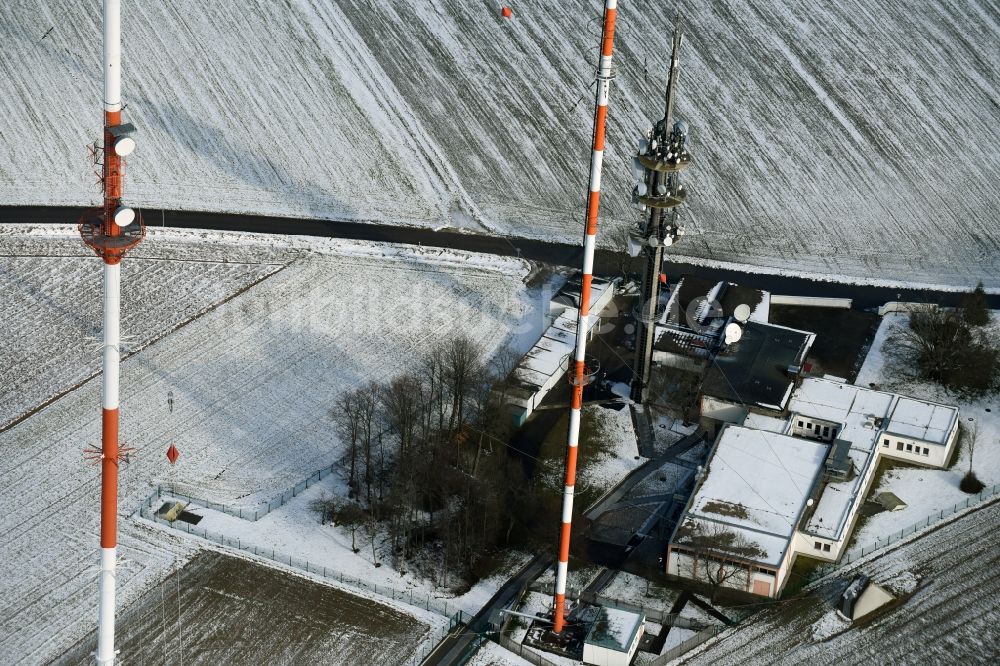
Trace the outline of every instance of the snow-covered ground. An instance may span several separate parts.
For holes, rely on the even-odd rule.
[[[1000,396],[996,393],[973,399],[956,396],[934,384],[913,379],[907,369],[900,367],[894,359],[886,356],[887,340],[895,329],[908,325],[908,313],[887,314],[883,319],[869,353],[855,383],[864,387],[873,382],[880,388],[919,398],[957,406],[960,411],[960,421],[963,431],[959,458],[951,468],[940,470],[900,464],[885,473],[880,482],[871,492],[893,492],[908,505],[904,509],[879,513],[869,518],[856,534],[855,545],[864,546],[925,519],[928,515],[965,501],[969,497],[959,489],[959,482],[969,467],[969,430],[978,426],[978,436],[973,458],[974,468],[980,480],[989,486],[1000,483]],[[990,327],[994,341],[1000,334],[1000,311],[994,311]]]
[[[468,663],[471,666],[528,666],[532,663],[491,641],[486,641],[477,651],[473,656]]]
[[[669,612],[680,595],[680,590],[655,584],[641,577],[620,570],[602,592],[601,596],[638,606]]]
[[[101,262],[78,239],[68,235],[35,236],[18,227],[0,227],[0,288],[5,296],[0,301],[0,315],[6,340],[0,347],[0,429],[51,398],[100,373],[101,359],[100,349],[103,283]],[[131,353],[278,269],[283,263],[244,263],[223,261],[212,256],[194,261],[139,257],[122,263],[123,299],[130,305],[122,316],[123,353]]]
[[[1000,505],[996,502],[947,521],[939,528],[853,564],[838,573],[839,580],[827,580],[811,594],[794,597],[766,607],[683,660],[685,664],[713,666],[759,666],[813,664],[835,664],[849,666],[923,664],[995,664],[1000,658],[1000,580],[996,575],[997,552],[991,536],[1000,526]],[[901,604],[849,628],[835,622],[830,614],[846,585],[857,575],[863,573],[901,598]]]
[[[280,556],[292,555],[298,561],[306,560],[310,570],[324,569],[347,577],[350,582],[360,581],[368,590],[382,588],[386,595],[390,594],[388,588],[410,596],[419,607],[427,597],[446,600],[447,606],[435,605],[451,614],[460,610],[472,616],[487,602],[513,573],[530,559],[530,555],[512,552],[503,567],[495,574],[478,582],[463,594],[456,596],[435,588],[432,582],[409,571],[402,572],[394,568],[390,559],[387,533],[380,527],[373,536],[366,525],[358,526],[354,535],[354,546],[360,550],[356,554],[352,549],[352,536],[349,528],[330,524],[321,527],[318,515],[308,508],[312,501],[324,496],[347,496],[347,485],[342,473],[324,479],[257,521],[246,520],[192,503],[186,503],[185,510],[202,517],[196,527],[231,540],[239,540],[242,549],[258,548],[260,552],[272,551]],[[152,508],[157,509],[162,503],[175,501],[167,494]],[[174,527],[182,529],[185,525],[175,522]],[[375,542],[375,555],[372,546],[373,538]]]
[[[140,146],[129,162],[128,200],[145,207],[247,212],[468,229],[575,242],[579,240],[592,122],[591,89],[596,63],[600,2],[519,3],[511,20],[502,19],[496,4],[416,0],[374,3],[361,0],[220,0],[130,3],[123,12],[123,91]],[[684,176],[691,190],[689,235],[670,254],[678,258],[848,279],[969,286],[980,278],[1000,288],[1000,195],[992,180],[1000,168],[997,70],[993,65],[1000,18],[991,0],[930,0],[916,10],[910,0],[768,3],[710,0],[681,7],[685,32],[676,114],[690,123],[694,165]],[[100,126],[100,13],[88,4],[69,0],[0,3],[0,105],[6,149],[0,152],[0,202],[7,204],[81,204],[97,200],[84,147],[98,137]],[[654,0],[621,3],[603,184],[601,244],[622,247],[623,231],[637,216],[627,202],[633,181],[628,165],[639,132],[662,115],[662,94],[676,6]]]
[[[601,435],[593,440],[600,448],[598,452],[581,444],[577,475],[577,491],[594,489],[600,494],[614,486],[642,463],[637,459],[638,449],[629,410],[625,408],[616,410],[596,405],[583,405],[584,416],[592,419],[593,427]],[[550,487],[562,488],[564,473],[561,457],[540,470],[540,475]]]
[[[275,495],[339,458],[342,452],[328,412],[340,392],[370,378],[379,379],[408,369],[427,348],[458,330],[493,351],[509,341],[523,350],[540,320],[537,303],[523,283],[529,267],[516,260],[355,242],[274,239],[249,235],[153,232],[137,257],[159,254],[189,261],[242,257],[242,262],[266,264],[257,274],[271,272],[277,256],[284,268],[137,352],[122,364],[122,441],[136,448],[137,458],[120,473],[120,608],[125,608],[171,567],[189,557],[197,543],[130,516],[158,482],[172,480],[183,490],[213,501],[252,504]],[[99,474],[82,460],[81,448],[99,440],[100,382],[91,379],[0,434],[0,507],[0,551],[5,583],[0,608],[0,661],[49,662],[93,627],[96,595]],[[97,318],[85,299],[60,298],[61,307],[31,308],[0,320],[0,339],[13,340],[30,330],[45,331],[64,316],[84,327]],[[126,291],[123,308],[130,318],[148,302],[189,288],[175,283],[200,274],[191,269],[147,272],[162,282],[136,282],[137,291]],[[58,255],[71,245],[79,253],[73,231],[50,228],[24,237],[1,236],[4,250],[49,242],[49,254]],[[48,395],[72,373],[61,371],[21,378],[37,396]],[[76,283],[85,268],[32,278],[47,290],[55,290],[60,278]],[[172,469],[163,454],[171,443],[180,450],[181,458]],[[239,286],[225,271],[209,267],[206,272]],[[151,325],[139,332],[151,339],[165,331]],[[161,314],[157,324],[169,329],[177,321]],[[173,411],[168,410],[167,392],[174,393]],[[76,327],[66,326],[67,335],[76,336]]]

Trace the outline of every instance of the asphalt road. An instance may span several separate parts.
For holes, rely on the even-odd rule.
[[[422,228],[360,222],[337,221],[147,209],[142,212],[147,225],[183,228],[315,236],[421,245],[509,256],[520,256],[527,259],[576,268],[582,264],[582,247],[578,245]],[[666,273],[672,277],[689,274],[712,279],[725,280],[785,295],[853,298],[855,308],[863,309],[875,307],[889,301],[931,302],[946,305],[957,304],[962,295],[954,292],[878,287],[825,282],[802,278],[710,268],[668,261]],[[0,223],[66,224],[76,222],[84,209],[65,207],[9,207],[0,207]],[[636,273],[642,269],[640,263],[620,253],[600,249],[595,256],[595,272],[606,275],[619,275],[623,267]],[[1000,308],[1000,293],[989,297],[992,308]]]
[[[478,635],[486,631],[490,620],[494,613],[502,609],[512,607],[521,589],[553,564],[552,554],[538,554],[514,576],[507,581],[472,619],[467,625],[455,631],[443,641],[426,657],[421,666],[449,665],[457,663],[469,648]]]

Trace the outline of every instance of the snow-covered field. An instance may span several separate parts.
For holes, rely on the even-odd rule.
[[[885,355],[887,338],[899,327],[908,325],[908,314],[887,314],[883,319],[869,353],[855,383],[864,387],[873,382],[880,388],[919,398],[957,406],[960,411],[961,426],[967,433],[963,435],[959,458],[950,469],[937,470],[901,464],[886,472],[877,487],[873,487],[871,493],[893,492],[908,505],[902,510],[882,512],[870,517],[856,534],[855,545],[865,546],[925,519],[928,515],[965,501],[969,496],[959,489],[959,483],[969,467],[970,449],[968,431],[978,425],[978,435],[973,460],[978,479],[989,486],[1000,483],[1000,397],[997,393],[974,399],[963,398],[947,392],[939,386],[907,377],[907,370]],[[994,311],[991,327],[994,341],[1000,334],[1000,311]]]
[[[431,648],[448,629],[446,618],[402,609],[250,561],[204,550],[181,568],[175,570],[118,618],[115,637],[122,664],[187,664],[193,666],[217,666],[221,664],[267,664],[271,666],[294,666],[329,663],[333,654],[338,664],[376,664],[388,666],[414,666],[416,656]],[[62,665],[91,666],[97,641],[95,633],[58,660]]]
[[[0,300],[0,319],[3,323],[4,344],[0,346],[0,430],[49,399],[101,372],[102,263],[73,236],[36,237],[12,227],[0,227],[0,288],[6,297]],[[122,263],[123,298],[130,306],[122,313],[123,352],[129,354],[281,267],[281,263],[230,263],[213,258],[191,261],[137,258]]]
[[[130,516],[156,483],[172,480],[183,490],[216,501],[253,503],[273,496],[340,457],[342,450],[330,422],[329,409],[341,392],[368,378],[379,379],[408,369],[430,345],[460,330],[492,351],[511,340],[523,348],[537,327],[536,304],[522,281],[529,267],[520,261],[374,244],[167,231],[152,234],[137,257],[161,253],[189,261],[239,257],[262,274],[273,271],[276,256],[285,266],[262,281],[135,353],[122,364],[122,440],[137,449],[137,458],[121,472],[119,606],[125,608],[196,547],[195,543]],[[89,380],[0,434],[0,551],[5,583],[0,608],[0,662],[42,663],[53,659],[94,626],[99,473],[82,461],[81,448],[99,440],[100,382]],[[235,289],[241,283],[210,264],[202,275],[196,269],[149,271],[160,283],[137,281],[137,291],[126,291],[123,307],[130,317],[149,307],[151,324],[137,331],[151,340],[177,322],[146,302],[192,288],[176,283],[216,275]],[[97,316],[85,299],[59,298],[52,307],[35,307],[0,320],[0,339],[12,340],[30,330],[48,330],[64,317],[78,323],[64,327],[70,336]],[[53,255],[75,241],[68,227],[61,238],[44,239],[53,229],[21,236],[2,235],[4,250],[48,242]],[[48,395],[78,369],[21,377],[36,396]],[[76,283],[87,267],[33,277],[41,289],[69,291],[59,278]],[[172,470],[163,453],[174,443],[182,456]],[[173,412],[167,408],[168,391],[174,394]],[[69,356],[66,364],[92,363]],[[202,309],[211,299],[191,302]]]
[[[600,2],[519,3],[511,20],[500,19],[498,5],[455,0],[372,2],[359,0],[221,1],[169,0],[125,6],[123,75],[127,117],[137,125],[139,148],[129,163],[129,200],[142,206],[291,215],[471,229],[574,242],[579,240],[592,119],[591,84],[596,63]],[[1000,14],[991,0],[912,2],[908,0],[795,1],[782,4],[711,0],[680,7],[685,30],[677,114],[690,122],[696,163],[685,177],[691,190],[690,233],[672,254],[690,260],[748,265],[758,270],[901,282],[1000,287],[1000,196],[992,177],[1000,168],[1000,79],[994,66]],[[6,149],[0,152],[0,202],[7,204],[80,204],[97,199],[83,148],[100,132],[100,13],[88,4],[68,0],[12,1],[0,4],[0,105]],[[632,181],[627,163],[639,132],[662,114],[662,94],[676,5],[650,0],[621,2],[605,170],[601,244],[621,247],[623,231],[637,216],[627,203]]]

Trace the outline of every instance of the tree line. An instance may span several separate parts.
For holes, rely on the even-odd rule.
[[[484,562],[506,543],[513,529],[530,504],[531,485],[527,481],[521,461],[510,453],[511,420],[505,405],[509,375],[519,359],[507,349],[488,362],[481,347],[462,335],[440,343],[419,360],[415,369],[382,382],[369,381],[341,396],[331,412],[338,435],[346,450],[343,461],[349,497],[317,500],[312,506],[322,517],[350,528],[356,553],[358,528],[371,535],[372,558],[380,565],[375,535],[383,535],[388,541],[393,566],[402,571],[414,566],[441,586],[473,581]]]

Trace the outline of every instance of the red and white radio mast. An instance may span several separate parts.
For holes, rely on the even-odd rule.
[[[565,624],[564,611],[572,516],[581,415],[583,386],[589,381],[585,366],[592,278],[599,206],[601,177],[610,86],[612,75],[611,67],[617,4],[617,0],[605,0],[600,55],[597,77],[596,103],[586,216],[582,284],[577,323],[575,353],[571,370],[572,399],[568,431],[564,489],[554,604],[553,632],[560,634]]]
[[[103,149],[96,159],[103,159],[101,183],[104,197],[103,208],[85,212],[79,224],[79,230],[85,244],[94,250],[104,263],[103,325],[102,446],[97,458],[101,464],[101,507],[98,642],[96,660],[98,664],[113,664],[116,656],[114,645],[118,474],[119,460],[124,455],[119,446],[120,281],[120,262],[125,253],[139,243],[144,235],[144,226],[134,210],[122,205],[125,158],[135,147],[132,125],[121,123],[120,63],[121,55],[120,20],[120,0],[104,0],[104,126]]]

